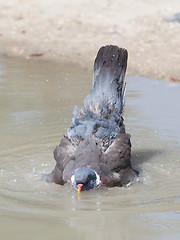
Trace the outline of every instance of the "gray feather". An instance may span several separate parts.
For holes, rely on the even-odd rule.
[[[101,139],[112,138],[114,139],[120,132],[120,127],[122,123],[122,115],[124,108],[125,86],[124,80],[127,64],[127,52],[125,49],[119,48],[116,46],[107,46],[101,48],[98,53],[94,63],[93,84],[91,92],[84,100],[84,104],[82,109],[75,108],[73,113],[73,117],[71,127],[68,131],[68,137],[73,144],[77,144],[79,139],[86,139],[94,134],[96,137]]]

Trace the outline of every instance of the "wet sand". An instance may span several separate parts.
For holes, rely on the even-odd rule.
[[[17,56],[21,56],[27,58],[42,58],[54,60],[60,62],[80,64],[85,69],[92,70],[93,62],[98,49],[103,45],[110,44],[115,44],[128,49],[129,53],[128,75],[144,76],[156,79],[170,80],[171,78],[180,79],[180,70],[179,66],[180,58],[180,22],[173,16],[178,12],[179,6],[179,0],[161,0],[157,1],[149,0],[139,0],[135,1],[131,0],[124,1],[120,0],[115,1],[103,0],[99,2],[94,0],[90,1],[76,0],[67,1],[59,0],[32,0],[30,1],[15,0],[11,1],[0,1],[0,55]]]

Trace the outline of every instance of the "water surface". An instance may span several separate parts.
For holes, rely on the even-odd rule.
[[[158,81],[131,77],[127,78],[127,86],[126,107],[124,115],[127,131],[131,134],[133,147],[132,158],[133,166],[141,172],[142,181],[127,188],[103,188],[78,194],[69,186],[61,186],[47,183],[41,180],[42,174],[50,172],[54,168],[53,151],[70,124],[72,112],[74,105],[82,106],[83,98],[89,93],[91,86],[91,76],[86,72],[76,66],[71,66],[43,61],[12,58],[0,58],[0,131],[1,135],[0,142],[0,233],[1,239],[11,240],[40,239],[129,239],[172,239],[179,240],[180,234],[179,224],[180,220],[180,195],[179,191],[180,179],[180,129],[179,125],[180,111],[180,84],[176,83],[172,84]]]

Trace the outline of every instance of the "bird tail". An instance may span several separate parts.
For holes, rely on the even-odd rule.
[[[91,93],[85,98],[83,107],[82,109],[74,108],[72,122],[70,129],[68,131],[68,138],[75,144],[79,142],[79,139],[85,139],[95,134],[96,137],[102,139],[113,139],[119,134],[123,121],[122,115],[124,106],[125,86],[124,80],[127,64],[127,59],[128,55],[127,50],[120,48],[116,46],[109,45],[100,48],[94,63],[93,82]],[[107,141],[110,143],[110,140]]]
[[[116,46],[111,45],[107,45],[100,48],[94,63],[93,81],[91,93],[85,98],[84,103],[84,109],[92,112],[100,116],[108,117],[111,113],[116,114],[120,117],[122,115],[124,107],[124,100],[126,85],[124,81],[125,73],[126,73],[128,53],[126,49],[120,48]]]

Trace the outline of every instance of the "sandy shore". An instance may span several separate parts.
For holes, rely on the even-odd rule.
[[[128,49],[129,53],[128,72],[129,75],[136,75],[159,79],[180,78],[180,23],[173,17],[179,10],[180,5],[179,0],[135,0],[118,0],[114,1],[106,0],[97,1],[93,0],[86,1],[82,0],[73,0],[69,1],[61,0],[30,0],[10,0],[0,2],[0,55],[17,56],[28,58],[36,57],[49,59],[61,62],[76,63],[81,65],[91,71],[93,62],[98,49],[103,45],[110,44],[114,44]]]

